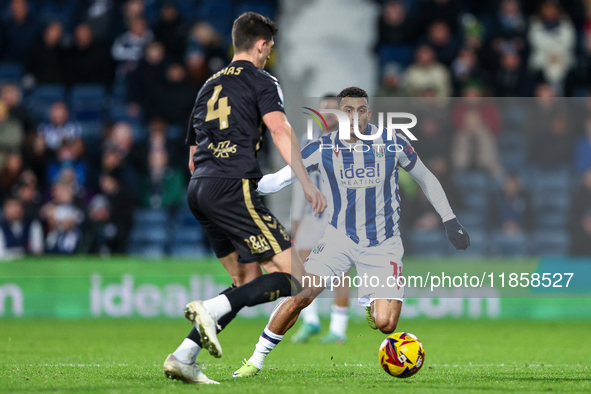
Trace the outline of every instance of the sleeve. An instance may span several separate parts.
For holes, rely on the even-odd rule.
[[[306,168],[309,172],[319,171],[322,157],[322,140],[315,140],[306,145],[301,151],[303,163]]]
[[[194,107],[189,118],[185,142],[186,145],[193,145],[191,146],[197,145],[196,139],[197,139],[196,133],[193,124],[193,116],[195,109]]]
[[[266,175],[258,182],[257,192],[262,195],[275,193],[287,186],[297,179],[290,166],[286,166],[276,173]],[[320,150],[321,142],[320,140],[316,140],[305,146],[301,152],[304,165],[308,171],[308,172],[319,171],[319,166],[321,155]]]
[[[269,112],[279,111],[284,112],[284,98],[282,89],[276,78],[265,72],[261,71],[263,75],[259,82],[258,93],[258,107],[262,117]]]
[[[422,189],[425,195],[442,219],[443,223],[456,217],[448,201],[442,186],[435,176],[430,172],[414,152],[415,157],[411,169],[407,170],[409,174],[419,185]]]
[[[276,173],[264,175],[258,183],[257,192],[262,195],[270,194],[275,193],[281,190],[292,183],[294,179],[298,180],[297,179],[292,171],[290,166],[286,166]]]
[[[396,153],[399,165],[406,171],[409,172],[414,168],[418,158],[417,154],[412,147],[410,143],[406,138],[402,136],[397,134],[396,137]]]

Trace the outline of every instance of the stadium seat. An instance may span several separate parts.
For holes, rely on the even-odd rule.
[[[145,142],[148,138],[149,137],[148,130],[146,125],[140,122],[136,121],[130,121],[132,128],[134,141],[137,143]]]
[[[125,103],[127,99],[127,85],[124,83],[115,83],[112,87],[112,92],[111,96],[114,102],[121,103]]]
[[[121,102],[114,102],[110,109],[109,116],[112,122],[125,121],[129,121],[130,119],[127,112],[127,108],[125,104]]]
[[[461,224],[471,232],[471,229],[481,229],[486,226],[488,213],[486,211],[478,210],[464,210],[457,213],[456,215]]]
[[[527,153],[523,150],[515,150],[513,151],[501,151],[501,163],[507,172],[511,173],[516,172],[523,168],[525,166],[527,159]]]
[[[166,211],[158,209],[138,209],[134,211],[133,217],[135,224],[139,226],[162,226],[167,224],[169,220],[169,215]]]
[[[132,255],[155,259],[164,257],[165,253],[164,245],[158,244],[148,244],[150,245],[142,244],[134,244],[132,243],[128,249],[128,254]]]
[[[412,45],[381,45],[378,49],[378,56],[381,64],[383,65],[390,62],[396,62],[405,67],[411,64],[414,55],[414,51]]]
[[[178,212],[176,216],[175,221],[179,226],[184,226],[191,227],[200,226],[199,222],[195,218],[191,212],[187,205],[183,205],[179,212]]]
[[[203,242],[205,235],[201,227],[199,226],[178,226],[175,231],[174,240],[174,244],[200,244]]]
[[[27,106],[33,117],[39,121],[45,121],[48,117],[48,112],[52,104],[57,101],[65,101],[66,89],[64,85],[58,84],[49,84],[45,85],[40,85],[32,92],[27,100]]]
[[[166,133],[167,139],[171,140],[176,141],[183,139],[185,136],[185,132],[181,126],[174,124],[173,125],[169,125],[167,130]]]
[[[205,20],[211,24],[218,32],[225,36],[229,36],[230,35],[233,22],[233,18],[232,0],[205,0],[200,6],[197,13],[197,19],[201,20]]]
[[[534,207],[537,214],[541,214],[549,212],[558,213],[564,213],[567,211],[570,200],[570,195],[567,190],[560,190],[556,191],[546,190],[541,190],[534,190],[533,199]]]
[[[497,141],[499,150],[502,155],[504,151],[513,151],[517,149],[525,149],[527,146],[527,142],[523,133],[517,132],[503,131],[498,137]]]
[[[567,216],[566,212],[551,212],[541,211],[536,216],[536,228],[539,230],[560,230],[564,229],[567,221]]]
[[[557,191],[569,191],[572,186],[571,173],[568,168],[563,168],[559,169],[548,170],[536,169],[532,170],[532,187],[536,192]]]
[[[235,18],[246,12],[255,12],[260,14],[269,18],[273,18],[275,11],[274,7],[269,2],[265,1],[248,1],[241,3],[236,7],[235,14]]]
[[[495,255],[510,256],[523,256],[527,254],[528,250],[528,236],[523,232],[508,234],[498,232],[492,235],[491,253]]]
[[[0,63],[0,81],[5,82],[9,81],[14,82],[20,82],[22,78],[23,74],[23,66],[18,63],[10,63]]]
[[[484,172],[476,171],[468,171],[454,174],[454,179],[459,188],[466,194],[470,194],[476,192],[487,192],[489,189],[489,179]]]
[[[498,136],[498,149],[503,167],[510,173],[518,172],[525,167],[527,159],[527,143],[523,134],[524,133],[519,133],[505,131]]]
[[[180,15],[186,20],[193,20],[197,12],[197,3],[199,3],[195,1],[179,0],[175,0],[174,3]]]
[[[480,211],[484,212],[488,209],[489,199],[489,195],[484,192],[464,192],[463,197],[464,203],[466,207],[473,211]]]
[[[87,121],[85,122],[80,122],[82,129],[82,136],[83,140],[87,143],[87,145],[98,142],[101,138],[103,133],[103,125],[101,122],[91,121]]]
[[[512,173],[516,172],[522,169],[526,165],[527,157],[527,153],[523,150],[510,150],[502,151],[501,149],[500,153],[501,159],[501,163],[504,168],[507,172]]]
[[[71,92],[71,108],[74,115],[79,121],[97,121],[102,120],[102,111],[103,113],[106,97],[106,90],[102,85],[96,84],[81,84],[77,85],[74,85]]]
[[[527,113],[524,109],[523,106],[517,105],[513,102],[508,100],[504,102],[506,105],[502,112],[503,122],[504,126],[509,128],[512,127],[519,129],[525,121],[527,117]]]
[[[39,14],[44,23],[48,23],[53,21],[57,21],[61,23],[65,31],[68,32],[72,30],[72,25],[73,17],[78,5],[76,0],[62,0],[58,1],[48,1],[42,2],[41,9],[39,10]]]
[[[423,255],[435,256],[439,256],[443,254],[443,242],[447,242],[444,232],[438,229],[437,230],[427,231],[419,231],[415,230],[410,233],[410,240],[412,253]]]
[[[130,238],[133,243],[159,244],[163,245],[167,243],[169,239],[169,234],[166,227],[157,225],[147,226],[135,223],[137,224],[132,228],[130,234]]]
[[[203,257],[208,254],[208,250],[204,247],[200,245],[175,245],[172,249],[172,255],[176,257],[195,258],[199,258]]]
[[[232,18],[233,14],[232,9],[232,0],[203,0],[198,10],[199,14],[199,19],[223,19]]]
[[[570,236],[565,230],[536,230],[533,236],[532,249],[532,254],[541,256],[548,255],[567,255],[569,251],[570,241]]]

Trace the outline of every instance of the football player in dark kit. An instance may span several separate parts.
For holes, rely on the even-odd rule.
[[[222,351],[216,334],[229,323],[243,307],[269,302],[299,292],[305,271],[297,253],[292,253],[290,238],[285,229],[265,206],[256,192],[257,181],[263,177],[256,158],[265,128],[270,131],[274,144],[301,183],[307,200],[311,203],[315,212],[320,214],[326,207],[326,199],[311,181],[303,164],[298,145],[284,112],[283,94],[277,79],[263,70],[274,43],[273,37],[278,28],[271,20],[258,14],[249,12],[242,15],[233,23],[232,36],[235,55],[231,63],[211,77],[200,90],[190,119],[186,142],[191,145],[189,166],[193,174],[188,189],[189,207],[202,226],[217,256],[232,277],[233,285],[211,300],[193,301],[186,306],[185,315],[195,327],[175,352],[168,356],[164,364],[164,372],[168,377],[191,383],[217,383],[204,375],[195,361],[202,347],[216,357],[221,357]],[[263,276],[261,266],[268,274]]]

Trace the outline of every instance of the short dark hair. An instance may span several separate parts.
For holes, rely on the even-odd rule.
[[[340,105],[343,98],[347,97],[356,98],[365,98],[369,106],[369,98],[367,93],[364,89],[357,87],[350,87],[343,89],[337,96],[337,101],[338,105]]]
[[[253,12],[246,12],[239,16],[234,22],[232,30],[232,39],[235,52],[245,51],[251,49],[259,39],[270,41],[277,32],[278,28],[276,24],[268,18]]]

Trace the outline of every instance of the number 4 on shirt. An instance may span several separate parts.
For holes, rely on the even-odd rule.
[[[219,96],[222,89],[222,84],[215,86],[214,91],[211,97],[207,103],[207,112],[205,121],[207,122],[215,119],[219,119],[219,126],[220,130],[227,129],[229,126],[228,116],[231,114],[231,106],[228,105],[228,98],[224,97],[220,98]],[[218,103],[218,108],[214,109],[216,102]]]

